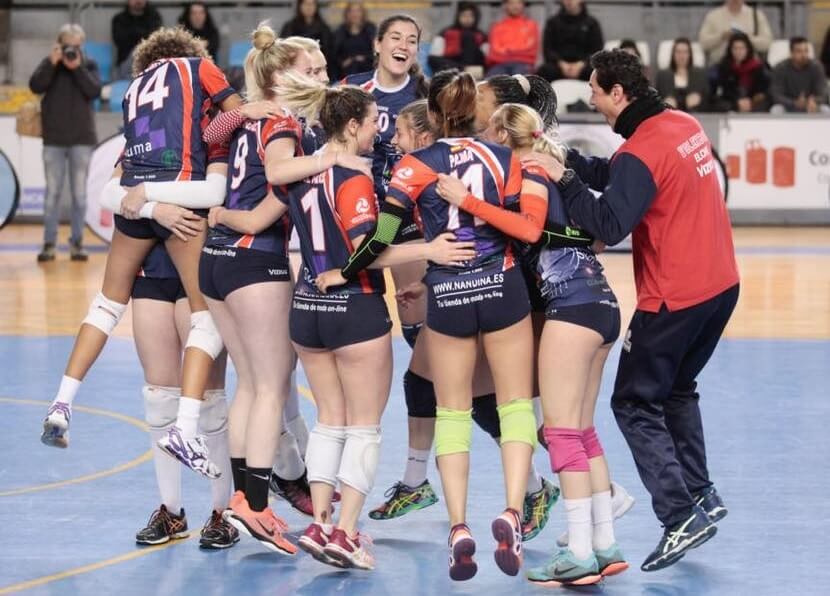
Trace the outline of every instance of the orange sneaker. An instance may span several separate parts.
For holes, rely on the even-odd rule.
[[[230,503],[230,507],[222,514],[225,519],[242,533],[257,540],[268,549],[282,554],[293,555],[297,553],[297,547],[283,536],[288,527],[285,521],[274,514],[270,507],[266,507],[262,512],[252,511],[242,491],[236,491],[232,497]]]

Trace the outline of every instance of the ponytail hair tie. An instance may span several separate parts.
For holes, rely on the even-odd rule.
[[[533,131],[532,135],[534,139],[538,139],[542,137],[543,135],[544,134],[542,130],[536,130],[534,131]]]

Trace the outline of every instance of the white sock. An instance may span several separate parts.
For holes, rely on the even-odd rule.
[[[227,423],[224,429],[211,434],[205,434],[205,440],[211,459],[220,470],[221,476],[210,481],[211,489],[212,507],[214,511],[222,512],[228,507],[231,494],[233,477],[230,458]],[[220,399],[227,399],[224,390],[213,390],[220,394]]]
[[[536,493],[543,488],[542,483],[542,479],[537,470],[533,461],[531,461],[530,466],[527,483],[526,494],[531,494]]]
[[[186,440],[193,439],[197,433],[200,410],[202,401],[198,399],[190,397],[182,396],[179,402],[176,424],[182,436]]]
[[[65,375],[63,375],[56,397],[52,403],[61,402],[71,406],[78,391],[83,381],[81,381]]]
[[[563,499],[567,519],[569,540],[568,547],[578,559],[582,560],[588,558],[593,551],[592,542],[592,525],[591,521],[592,505],[592,498],[583,498],[579,499]]]
[[[612,498],[610,490],[598,493],[594,493],[591,500],[592,504],[593,532],[592,544],[595,550],[607,549],[614,544],[615,540],[613,525],[613,515]]]
[[[295,417],[285,420],[285,429],[289,431],[295,438],[299,451],[300,457],[304,459],[307,448],[309,437],[309,432],[303,416],[298,413]]]
[[[408,453],[408,457],[404,476],[402,481],[405,485],[413,488],[422,484],[426,479],[427,469],[430,452],[430,450],[420,450],[409,448]]]
[[[285,431],[280,436],[274,467],[274,472],[281,478],[287,480],[296,480],[300,478],[305,471],[306,467],[300,452],[297,440],[291,432]]]
[[[157,441],[167,435],[167,430],[159,429],[151,429],[150,433],[155,473],[161,501],[172,514],[178,515],[181,508],[181,474],[182,466],[179,462],[162,451],[157,445]]]

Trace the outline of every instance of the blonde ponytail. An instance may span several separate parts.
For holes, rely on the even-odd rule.
[[[245,74],[246,96],[249,101],[256,101],[273,97],[273,76],[275,72],[284,72],[291,68],[299,55],[306,51],[300,44],[278,39],[274,31],[266,20],[258,25],[257,29],[252,34],[252,49],[248,52],[245,62]]]
[[[566,152],[555,127],[545,128],[542,119],[536,111],[525,105],[513,103],[508,103],[499,107],[493,115],[492,119],[497,131],[503,131],[507,133],[507,144],[513,149],[524,149],[529,148],[535,151],[548,154],[564,164]]]

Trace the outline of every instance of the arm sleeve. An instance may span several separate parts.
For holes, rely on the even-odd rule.
[[[76,70],[72,71],[74,79],[78,85],[82,93],[87,99],[91,100],[100,96],[101,89],[101,85],[99,73],[97,65],[93,60],[83,62]]]
[[[224,202],[227,180],[226,176],[218,173],[208,173],[205,181],[144,182],[147,200],[172,204],[191,209],[204,209],[220,205]]]
[[[350,256],[348,261],[341,271],[342,276],[347,279],[354,279],[360,272],[369,267],[394,239],[399,229],[403,218],[408,210],[386,200],[378,216],[377,224],[372,232],[366,235],[360,245]]]
[[[609,183],[600,197],[596,198],[580,180],[576,179],[561,191],[569,217],[596,238],[610,245],[615,245],[625,238],[637,225],[651,205],[656,195],[656,186],[650,171],[640,159],[629,153],[622,153],[615,158],[611,166]]]
[[[42,94],[46,92],[53,79],[56,69],[49,59],[45,58],[38,66],[30,77],[29,86],[32,92],[36,94]]]
[[[481,219],[509,236],[528,243],[534,243],[539,239],[545,220],[547,208],[547,199],[538,195],[522,193],[520,201],[520,213],[516,213],[488,203],[469,194],[462,201],[460,208]]]
[[[202,137],[205,142],[209,144],[225,142],[231,138],[235,130],[243,123],[245,119],[238,108],[230,111],[218,113],[205,128]]]
[[[582,156],[576,149],[570,149],[567,154],[566,160],[567,166],[574,170],[579,178],[591,188],[595,190],[602,190],[608,183],[610,172],[610,160],[606,158],[594,157],[588,157]]]
[[[335,199],[337,213],[346,230],[348,237],[352,240],[373,230],[377,221],[377,212],[375,194],[372,180],[364,175],[356,175],[339,185]]]
[[[788,109],[792,109],[794,106],[794,98],[790,98],[785,95],[783,81],[784,73],[780,68],[776,67],[772,74],[770,88],[770,94],[773,104],[780,104],[784,106]]]

